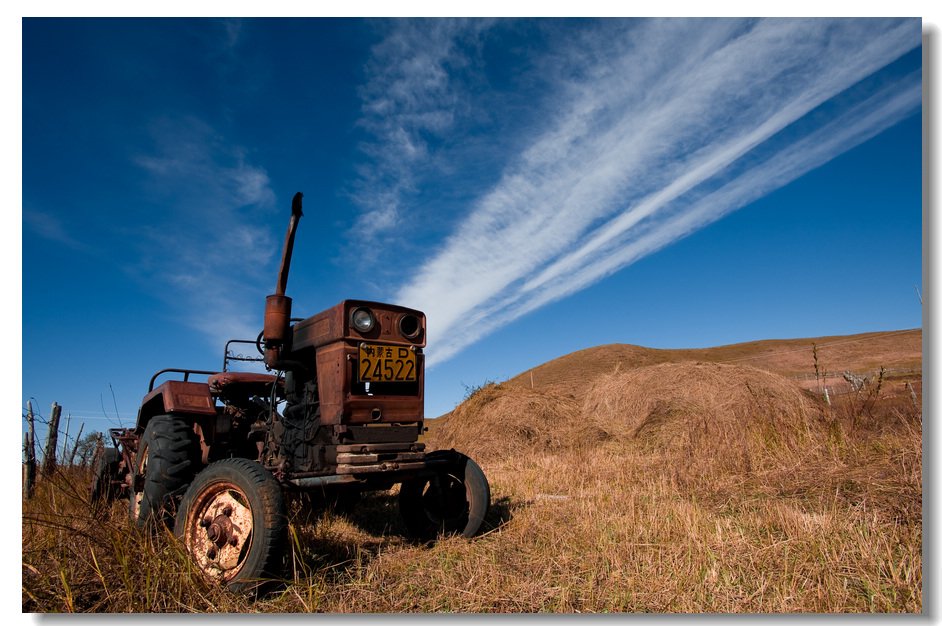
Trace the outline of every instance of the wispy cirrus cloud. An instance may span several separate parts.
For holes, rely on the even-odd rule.
[[[48,239],[65,245],[75,250],[83,252],[91,252],[93,248],[75,237],[72,233],[71,225],[64,222],[60,216],[52,212],[40,210],[32,206],[23,210],[23,223],[25,227]]]
[[[603,37],[606,48],[592,42],[600,38],[568,39],[553,48],[559,62],[546,69],[546,79],[556,81],[552,113],[487,193],[477,198],[443,244],[394,295],[394,299],[424,310],[434,322],[429,333],[429,365],[445,360],[500,325],[583,288],[780,187],[917,111],[921,101],[920,73],[898,76],[882,69],[920,44],[920,20],[765,19],[761,20],[656,20],[618,24]],[[404,179],[408,180],[413,165],[403,159]],[[395,119],[398,105],[392,102],[387,112]],[[438,76],[435,85],[448,84],[447,77]]]
[[[463,70],[468,62],[464,47],[477,45],[477,38],[489,22],[478,20],[393,20],[386,35],[373,49],[371,59],[366,68],[366,81],[359,91],[363,104],[360,125],[374,138],[360,146],[369,159],[359,170],[360,179],[352,196],[363,210],[353,229],[359,237],[368,240],[380,233],[387,234],[402,225],[401,203],[416,192],[419,179],[428,169],[433,169],[434,149],[430,145],[452,131],[465,108],[462,98],[464,87],[454,84],[453,75]]]
[[[142,280],[156,281],[168,287],[168,297],[184,302],[182,322],[203,332],[218,346],[233,338],[254,338],[259,329],[257,311],[247,311],[244,305],[247,290],[262,298],[265,283],[269,278],[268,264],[279,246],[269,227],[276,198],[265,169],[251,162],[245,150],[222,137],[210,126],[195,118],[165,119],[155,121],[152,128],[155,144],[153,152],[139,155],[135,162],[148,174],[147,188],[152,208],[143,220],[131,227],[130,238],[140,243],[139,263],[128,269]]]

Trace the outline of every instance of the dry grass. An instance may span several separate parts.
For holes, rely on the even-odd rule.
[[[485,387],[434,433],[438,445],[451,446],[450,433],[460,433],[469,447],[477,443],[465,433],[493,430],[483,446],[504,444],[486,471],[511,498],[512,522],[503,533],[518,564],[492,587],[515,597],[530,591],[514,591],[525,581],[547,596],[519,610],[685,612],[920,612],[921,608],[921,415],[915,407],[898,400],[879,400],[863,412],[863,404],[848,397],[842,406],[828,407],[780,376],[747,367],[684,363],[657,365],[600,376],[588,390],[583,408],[558,421],[558,431],[596,433],[597,446],[557,445],[554,452],[537,453],[510,430],[503,439],[498,435],[507,410],[518,416],[533,414],[534,390],[521,395],[504,384]],[[548,401],[548,406],[572,406],[568,398]],[[485,610],[518,610],[501,605],[477,608]],[[453,422],[468,421],[468,432]]]
[[[589,445],[597,441],[599,435],[579,419],[580,407],[572,395],[561,396],[537,390],[515,388],[502,384],[489,383],[477,390],[451,414],[432,423],[428,442],[433,446],[458,449],[481,463],[504,458],[510,455],[521,455],[568,450],[574,446]]]
[[[922,608],[922,457],[921,410],[906,397],[846,396],[830,407],[779,375],[740,365],[682,362],[605,372],[584,383],[580,394],[490,384],[478,390],[447,419],[435,421],[427,437],[432,447],[456,447],[477,459],[490,479],[493,504],[481,535],[471,540],[448,538],[426,545],[403,540],[394,492],[369,494],[349,517],[330,511],[292,521],[292,548],[286,556],[286,581],[258,600],[235,596],[200,581],[171,537],[144,538],[126,522],[122,501],[108,511],[90,509],[84,495],[84,476],[62,474],[42,482],[34,499],[23,503],[23,611],[144,612],[920,612]]]
[[[818,449],[826,438],[825,416],[820,406],[791,382],[778,375],[744,366],[686,362],[651,366],[623,373],[617,372],[599,377],[589,390],[582,415],[622,446],[634,442],[657,455],[680,477],[700,483],[729,475],[743,475],[802,463]]]

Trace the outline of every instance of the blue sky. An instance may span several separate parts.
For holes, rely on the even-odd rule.
[[[573,350],[614,342],[661,348],[693,348],[761,340],[921,328],[922,256],[922,25],[919,19],[624,20],[44,19],[22,20],[22,398],[47,418],[53,400],[72,416],[71,433],[132,424],[151,375],[161,368],[219,369],[225,340],[258,335],[266,295],[273,292],[292,195],[302,190],[305,202],[287,289],[296,316],[312,315],[348,297],[388,301],[424,310],[428,317],[427,418],[452,410],[470,386],[502,380]]]

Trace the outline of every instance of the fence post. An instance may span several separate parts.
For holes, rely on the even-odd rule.
[[[29,448],[29,434],[24,432],[24,451],[26,452],[27,460],[24,469],[24,493],[27,499],[31,498],[35,479],[35,463],[33,459],[30,459]]]
[[[64,463],[68,455],[68,446],[70,426],[71,416],[70,411],[67,415],[66,425],[62,447],[61,454],[61,459]]]
[[[912,403],[913,401],[914,406],[918,408],[918,403],[917,396],[910,382],[907,382],[907,386],[909,389],[911,397]]]
[[[27,498],[31,498],[35,482],[36,469],[35,446],[34,420],[33,409],[30,400],[27,403],[27,415],[28,431],[25,435],[26,440],[25,445],[26,465],[25,472],[25,490]]]
[[[54,471],[56,464],[56,452],[58,437],[58,426],[61,413],[61,407],[55,401],[52,406],[46,448],[45,448],[42,468],[43,474],[49,474]]]

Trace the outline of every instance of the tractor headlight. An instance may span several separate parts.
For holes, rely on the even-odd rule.
[[[368,308],[360,307],[353,310],[350,317],[351,324],[359,333],[366,333],[373,329],[375,323],[375,319],[371,311]]]
[[[421,329],[421,326],[419,318],[411,314],[405,314],[400,317],[398,325],[401,334],[408,339],[413,339],[417,337]]]

